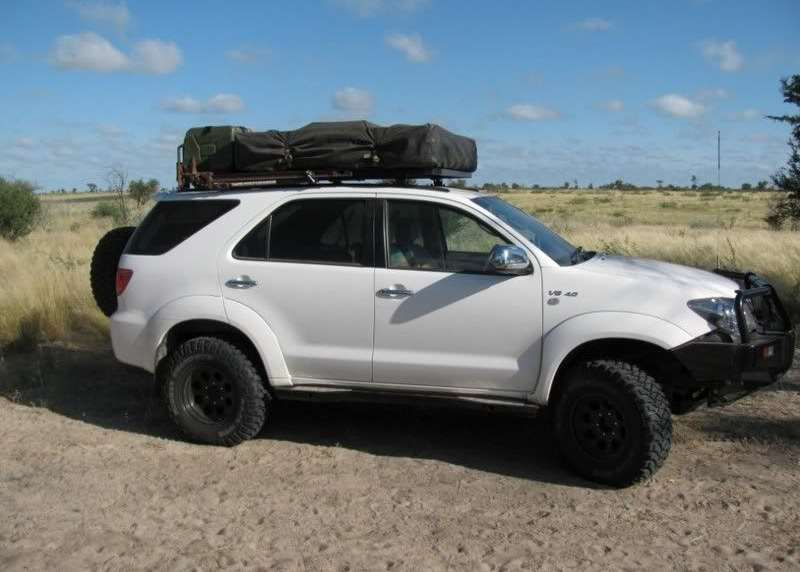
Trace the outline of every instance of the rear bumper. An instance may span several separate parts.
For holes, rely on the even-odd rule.
[[[155,370],[155,350],[165,330],[165,324],[155,321],[146,322],[143,316],[130,312],[118,311],[112,315],[110,322],[110,332],[113,352],[118,361],[151,372]]]

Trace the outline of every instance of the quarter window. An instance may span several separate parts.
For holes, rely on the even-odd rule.
[[[170,200],[157,203],[144,219],[132,236],[126,250],[127,254],[144,255],[161,255],[175,247],[238,205],[238,200]]]

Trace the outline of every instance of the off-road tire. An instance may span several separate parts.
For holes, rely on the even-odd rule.
[[[262,378],[250,360],[235,346],[221,339],[210,337],[197,337],[182,343],[178,348],[165,358],[166,362],[160,371],[163,376],[164,395],[170,416],[186,436],[196,442],[224,446],[234,446],[257,435],[264,425],[269,409],[270,397]]]
[[[111,316],[117,309],[116,282],[116,273],[119,261],[125,247],[136,227],[118,227],[107,232],[99,241],[93,253],[90,270],[90,280],[92,292],[97,305],[106,316]]]
[[[590,480],[618,487],[625,487],[644,481],[653,475],[664,462],[671,448],[672,426],[670,406],[661,387],[651,376],[634,365],[617,360],[594,360],[579,365],[570,370],[557,389],[552,415],[554,434],[561,453],[566,462],[576,473]]]

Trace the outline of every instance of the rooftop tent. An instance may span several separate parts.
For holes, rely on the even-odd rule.
[[[468,177],[477,168],[477,153],[475,140],[452,133],[435,124],[379,126],[365,121],[317,122],[292,131],[251,131],[244,128],[227,126],[196,128],[188,131],[185,142],[179,149],[178,177],[179,187],[185,189],[189,186],[223,188],[240,184],[252,184],[283,179],[309,179],[356,180],[390,178],[421,178]]]

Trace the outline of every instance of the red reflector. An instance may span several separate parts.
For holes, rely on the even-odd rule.
[[[123,293],[131,279],[133,275],[133,271],[129,269],[122,268],[118,268],[116,274],[116,295],[119,296]]]

